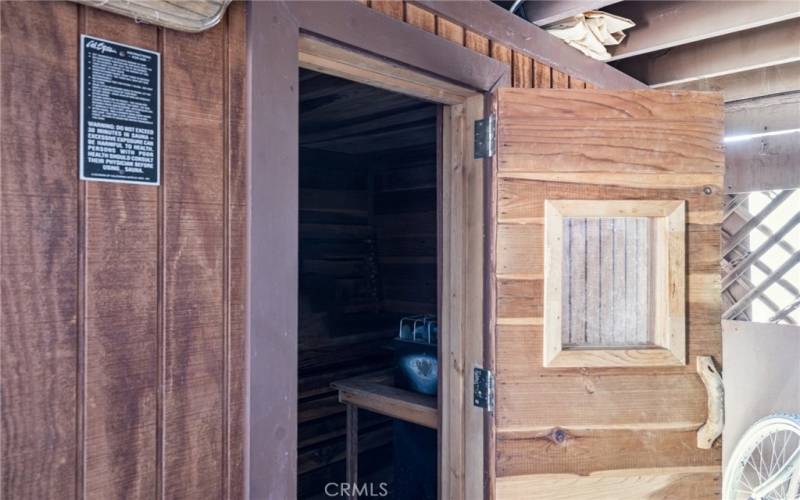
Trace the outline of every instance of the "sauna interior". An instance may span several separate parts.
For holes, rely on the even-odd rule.
[[[370,396],[409,397],[435,407],[437,382],[437,220],[437,105],[396,93],[309,70],[300,69],[299,127],[300,151],[299,207],[298,496],[304,499],[325,498],[325,484],[346,482],[347,428],[347,406],[340,401],[340,383],[352,382]],[[436,430],[362,409],[358,411],[358,481],[386,486],[390,498],[436,499]]]

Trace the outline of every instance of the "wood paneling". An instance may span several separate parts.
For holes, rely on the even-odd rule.
[[[465,47],[484,55],[489,55],[489,39],[481,35],[466,29],[465,38]]]
[[[81,288],[78,282],[80,227],[78,218],[79,194],[77,167],[78,79],[78,7],[70,3],[0,3],[0,57],[2,61],[2,111],[3,119],[0,182],[0,304],[3,310],[0,319],[0,375],[2,379],[2,438],[0,442],[2,468],[0,495],[6,498],[65,499],[76,498],[81,416],[76,376],[81,357],[78,339]]]
[[[88,182],[84,184],[85,202],[81,221],[85,229],[82,246],[85,250],[85,324],[82,332],[84,340],[85,440],[85,495],[90,498],[146,498],[156,489],[157,473],[154,458],[156,454],[158,366],[158,323],[156,314],[158,298],[158,187]],[[99,10],[85,9],[84,24],[86,34],[158,51],[158,34],[156,28],[145,24],[121,23],[119,17]]]
[[[495,416],[497,435],[497,498],[541,498],[577,498],[591,490],[596,498],[618,498],[622,495],[652,498],[712,498],[718,494],[720,448],[696,449],[696,431],[706,420],[706,391],[694,368],[695,356],[711,355],[720,363],[719,226],[722,215],[722,101],[716,96],[697,94],[541,90],[500,90],[499,115],[495,289],[497,309],[496,334],[497,406]],[[687,200],[686,261],[687,365],[668,367],[543,368],[542,361],[543,274],[545,270],[543,232],[544,200]],[[562,77],[553,71],[553,87],[566,86]]]
[[[551,84],[552,88],[569,88],[569,75],[561,71],[553,69],[552,72],[552,77]]]
[[[222,496],[223,482],[220,478],[223,434],[224,333],[223,298],[224,214],[223,205],[225,180],[223,100],[224,76],[219,70],[224,62],[224,25],[205,32],[201,40],[191,35],[174,32],[163,33],[163,57],[174,62],[164,67],[164,162],[173,168],[164,172],[164,284],[165,290],[163,440],[165,446],[163,489],[166,497]]]
[[[670,187],[673,183],[664,182],[672,173],[711,174],[716,177],[725,169],[719,139],[721,122],[717,115],[719,107],[712,94],[694,93],[681,100],[671,98],[669,92],[657,93],[640,92],[627,99],[612,92],[601,94],[592,92],[563,94],[554,90],[547,92],[548,100],[531,101],[522,93],[505,93],[507,108],[515,110],[504,117],[504,139],[498,146],[499,167],[503,173],[514,171],[529,173],[596,173],[667,174],[660,184]],[[578,129],[577,125],[590,117],[608,126]],[[673,115],[670,121],[660,121],[659,115]],[[631,147],[632,143],[645,145],[642,149]],[[554,156],[560,161],[552,162]]]
[[[512,84],[514,87],[527,88],[533,88],[533,60],[523,54],[516,52],[513,53],[512,74]]]
[[[615,217],[589,218],[567,217],[563,220],[562,257],[562,343],[566,345],[609,346],[653,345],[653,340],[649,309],[653,299],[650,288],[651,265],[651,219],[643,217]]]
[[[443,18],[437,18],[437,33],[438,35],[459,45],[464,45],[464,28]]]
[[[497,480],[497,497],[506,499],[567,500],[579,500],[587,497],[605,500],[624,498],[657,500],[678,499],[709,500],[719,498],[721,487],[721,476],[718,466],[687,467],[636,469],[621,471],[605,471],[584,476],[568,474],[546,474],[504,477]]]
[[[552,76],[552,71],[550,67],[538,61],[534,61],[534,88],[551,88]]]
[[[406,4],[406,21],[411,24],[431,33],[435,33],[437,28],[436,25],[436,16],[432,13],[412,4]]]
[[[554,70],[547,64],[533,60],[528,54],[515,50],[504,44],[502,39],[491,39],[482,34],[470,30],[419,5],[398,1],[376,1],[369,2],[370,7],[397,19],[403,19],[408,23],[477,52],[494,58],[508,64],[511,68],[512,86],[520,88],[570,88],[574,89],[593,88],[593,86],[585,81],[574,77],[562,71]]]
[[[498,472],[500,476],[513,476],[529,474],[543,474],[571,470],[576,474],[585,475],[597,470],[629,469],[655,467],[677,467],[713,464],[719,465],[719,455],[696,447],[697,433],[694,428],[690,428],[668,432],[655,433],[651,430],[611,429],[574,429],[554,427],[530,432],[504,432],[498,435]]]
[[[404,2],[401,0],[371,0],[370,5],[372,8],[389,16],[399,20],[404,20]]]
[[[2,375],[3,383],[2,496],[10,498],[243,498],[246,219],[245,106],[245,5],[234,3],[223,21],[211,31],[195,35],[181,34],[71,3],[2,3],[2,114],[16,124],[2,129]],[[78,41],[81,32],[161,52],[164,84],[162,185],[157,187],[77,181]]]

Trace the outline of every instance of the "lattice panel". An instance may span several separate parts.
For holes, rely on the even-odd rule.
[[[722,291],[725,310],[722,318],[764,322],[796,324],[800,321],[800,237],[800,190],[782,190],[731,195],[726,206],[723,227]]]

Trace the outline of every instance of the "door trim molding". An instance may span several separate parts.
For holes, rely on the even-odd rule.
[[[458,106],[474,114],[487,94],[498,85],[510,85],[509,66],[352,2],[252,2],[248,4],[248,231],[247,358],[246,492],[247,498],[283,499],[296,497],[297,297],[298,245],[296,235],[298,220],[298,66],[309,63],[308,39],[323,42],[317,46],[353,58],[340,62],[339,71],[349,67],[383,79],[366,83],[403,84],[403,80],[414,85],[393,89],[410,93],[411,87],[434,93],[425,98],[447,105],[442,114],[455,112]],[[454,474],[465,482],[465,462],[459,458]],[[459,156],[462,164],[473,162],[471,154]],[[481,281],[488,278],[487,266],[480,266]],[[463,359],[452,368],[466,374]],[[454,494],[445,489],[440,498],[452,498]],[[461,101],[455,98],[463,89],[469,90]],[[477,246],[483,259],[483,243]],[[463,406],[464,392],[457,396]],[[484,203],[478,203],[478,210],[484,210]],[[469,132],[458,137],[472,138]],[[480,160],[485,172],[488,163]]]

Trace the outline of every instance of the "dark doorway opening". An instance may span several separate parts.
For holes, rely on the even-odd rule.
[[[375,377],[414,391],[398,377],[397,338],[402,318],[423,316],[436,320],[438,309],[439,235],[437,145],[437,104],[309,70],[300,69],[300,154],[298,345],[298,498],[326,498],[326,484],[346,482],[346,411],[331,383],[346,379]],[[375,492],[383,483],[391,498],[436,498],[436,431],[359,409],[359,458],[358,483],[372,485]],[[418,469],[410,470],[403,463],[406,457]],[[436,357],[435,331],[431,350]]]

